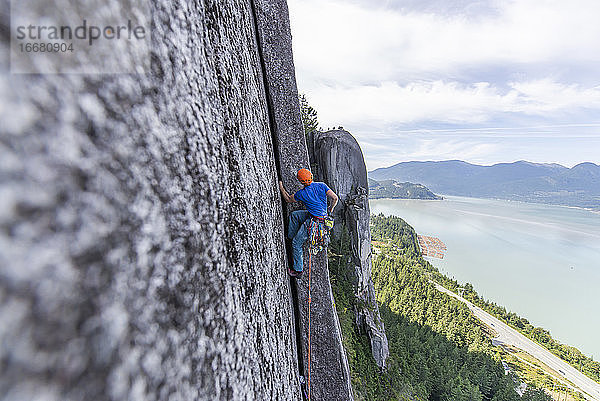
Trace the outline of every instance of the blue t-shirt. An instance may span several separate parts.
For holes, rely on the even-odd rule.
[[[317,217],[327,217],[327,198],[326,193],[330,188],[325,183],[319,182],[314,182],[293,194],[296,201],[302,201],[311,215]]]

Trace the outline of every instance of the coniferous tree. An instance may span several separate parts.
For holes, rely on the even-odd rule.
[[[306,136],[311,132],[319,129],[319,123],[317,117],[317,111],[309,104],[307,99],[305,95],[301,94],[299,97],[300,106],[303,125],[305,136]]]

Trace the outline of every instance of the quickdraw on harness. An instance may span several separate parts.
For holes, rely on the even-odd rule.
[[[315,255],[324,249],[326,249],[329,243],[329,231],[332,229],[334,222],[333,218],[329,217],[311,217],[308,228],[309,252]]]
[[[308,401],[311,401],[311,278],[312,256],[327,248],[329,241],[329,231],[333,228],[334,220],[330,217],[321,218],[315,217],[311,217],[308,227],[309,264],[308,285],[308,397]]]

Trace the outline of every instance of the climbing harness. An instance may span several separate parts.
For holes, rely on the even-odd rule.
[[[334,220],[330,216],[326,217],[311,217],[308,228],[309,240],[309,252],[315,255],[324,249],[326,249],[329,243],[329,231],[333,228]]]
[[[334,220],[330,216],[323,218],[311,217],[308,228],[309,239],[308,237],[309,253],[308,292],[308,401],[311,401],[311,300],[311,278],[312,256],[327,248],[329,241],[329,233],[333,226]]]

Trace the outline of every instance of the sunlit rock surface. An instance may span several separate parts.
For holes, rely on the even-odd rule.
[[[309,161],[303,129],[294,73],[290,31],[286,1],[280,0],[257,0],[255,5],[259,29],[259,41],[264,62],[269,102],[272,112],[271,118],[276,151],[283,182],[291,194],[302,187],[296,177],[297,169],[309,167]],[[352,394],[348,364],[342,342],[341,331],[335,308],[329,277],[325,251],[312,258],[311,279],[311,319],[310,325],[311,353],[310,374],[311,399],[316,400],[352,400]],[[305,251],[304,260],[304,277],[294,281],[298,315],[297,321],[299,332],[298,338],[302,356],[300,360],[304,377],[308,380],[309,373],[308,352],[309,315],[308,300],[309,255]],[[300,204],[291,204],[288,211],[299,208]],[[285,15],[280,14],[285,8]]]
[[[378,365],[383,368],[389,353],[388,343],[383,324],[376,301],[371,275],[371,240],[369,224],[370,212],[368,201],[368,190],[367,173],[361,149],[354,137],[344,129],[325,132],[315,132],[309,135],[308,146],[312,164],[316,171],[318,178],[327,183],[339,196],[340,204],[334,211],[335,224],[332,240],[339,240],[342,230],[347,230],[351,241],[352,258],[350,262],[353,266],[356,274],[356,295],[366,306],[357,312],[357,324],[366,330],[371,342],[372,353]]]

